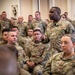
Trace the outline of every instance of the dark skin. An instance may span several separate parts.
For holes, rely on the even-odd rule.
[[[53,20],[54,23],[56,23],[60,20],[61,16],[60,15],[57,11],[56,8],[51,8],[49,12],[49,17],[52,21]]]

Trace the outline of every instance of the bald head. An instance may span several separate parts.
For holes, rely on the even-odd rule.
[[[19,23],[23,22],[23,18],[24,17],[20,16],[18,18],[18,23]]]

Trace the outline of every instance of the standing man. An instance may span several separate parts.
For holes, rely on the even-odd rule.
[[[25,31],[27,34],[26,36],[28,36],[28,32],[27,33],[28,29],[33,29],[34,28],[34,24],[33,17],[32,15],[28,15],[28,21],[26,23]]]
[[[16,25],[18,28],[19,32],[19,36],[22,36],[23,37],[27,35],[26,31],[25,33],[25,29],[26,25],[25,22],[22,21],[24,20],[22,16],[19,16],[18,19],[18,23]]]
[[[31,15],[28,16],[27,28],[32,28],[33,30],[34,26],[33,16]]]
[[[42,21],[41,17],[41,13],[38,11],[35,12],[35,17],[34,26],[35,28],[38,27],[40,28],[43,34],[44,34],[46,29],[46,25],[45,22]]]
[[[3,11],[2,14],[2,18],[0,22],[0,31],[1,31],[5,28],[12,28],[12,26],[11,21],[7,18],[7,14],[6,11]]]
[[[61,44],[60,39],[64,34],[66,34],[70,33],[68,34],[74,33],[75,30],[74,29],[73,25],[69,22],[65,20],[62,20],[61,18],[61,14],[60,16],[61,12],[61,9],[58,7],[52,7],[49,12],[49,18],[54,21],[50,24],[50,28],[47,32],[46,35],[49,36],[51,45],[52,54],[59,52],[61,52],[60,42]]]
[[[72,23],[72,21],[69,17],[68,19],[68,12],[64,12],[65,17],[66,15],[66,20]]]

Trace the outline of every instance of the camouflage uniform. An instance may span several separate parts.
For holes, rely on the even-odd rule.
[[[19,63],[18,65],[18,75],[32,75],[30,73],[20,67]]]
[[[32,41],[33,37],[32,37],[26,36],[28,37],[21,37],[19,45],[23,47],[24,50],[26,46]]]
[[[73,21],[72,22],[72,23],[75,29],[75,20]]]
[[[28,29],[31,29],[29,28],[34,29],[34,22],[26,22],[25,33],[26,33],[26,37],[28,36],[28,32],[27,34]]]
[[[16,43],[14,46],[15,46],[18,51],[19,56],[18,61],[21,66],[22,68],[23,66],[23,64],[25,63],[23,63],[25,59],[25,54],[23,48]]]
[[[1,42],[0,40],[0,46],[3,45],[7,44],[7,41],[2,40]]]
[[[25,48],[26,58],[25,56],[25,61],[33,61],[35,63],[35,67],[33,69],[33,75],[42,75],[43,68],[45,64],[48,59],[49,55],[48,57],[49,53],[49,45],[42,44],[41,42],[38,43],[32,42],[31,41],[30,46],[29,44],[27,48]],[[29,68],[25,63],[24,69],[28,70]],[[47,57],[47,58],[46,59],[46,57]]]
[[[58,53],[51,57],[46,64],[46,67],[45,67],[43,75],[75,75],[75,55],[69,58],[65,58],[63,57],[64,53],[65,52],[60,52],[62,53]]]
[[[32,28],[33,30],[34,26],[34,22],[28,22],[26,23],[27,29],[29,28]]]
[[[25,33],[26,27],[26,23],[24,22],[22,23],[17,23],[16,26],[18,27],[19,31],[19,37],[22,36],[23,36],[23,37],[27,35],[26,31]]]
[[[8,19],[4,19],[6,20],[1,20],[0,23],[0,31],[1,31],[5,28],[12,28],[12,25],[10,20]]]
[[[41,19],[37,21],[36,19],[34,22],[34,28],[35,28],[39,27],[44,35],[46,28],[46,26],[45,21],[44,23]]]
[[[61,52],[60,42],[61,44],[60,39],[64,34],[68,34],[69,32],[69,34],[74,32],[75,31],[73,26],[70,22],[62,20],[59,21],[59,22],[55,24],[53,23],[51,23],[50,27],[50,31],[48,28],[48,31],[44,34],[48,35],[46,36],[50,38],[50,42],[52,54],[51,52],[52,56],[54,53]]]

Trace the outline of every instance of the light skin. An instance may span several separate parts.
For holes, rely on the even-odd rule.
[[[28,29],[28,35],[29,37],[33,36],[33,29]]]
[[[4,32],[2,35],[3,40],[7,41],[7,36],[8,32]]]
[[[36,31],[33,33],[33,37],[34,41],[39,42],[41,41],[42,33],[40,31]]]
[[[34,41],[39,42],[40,42],[42,34],[38,31],[35,31],[33,34]],[[29,67],[33,68],[35,65],[36,64],[32,61],[28,61],[26,62]]]
[[[2,18],[5,19],[7,18],[7,14],[6,13],[2,13]]]
[[[33,20],[33,16],[28,16],[28,22],[32,22]]]
[[[17,41],[17,33],[14,31],[12,31],[8,33],[8,44],[10,44],[14,45]]]
[[[38,12],[36,13],[35,14],[35,19],[38,20],[42,17],[41,16]]]
[[[15,31],[18,35],[18,31],[19,32],[17,28],[12,28],[12,31]]]
[[[23,21],[23,17],[21,16],[19,17],[18,18],[18,23],[22,23]]]
[[[67,58],[74,55],[75,54],[74,51],[75,43],[72,42],[71,38],[67,36],[63,36],[61,39],[61,45],[62,49],[65,54],[64,57]]]

